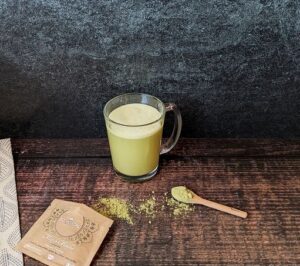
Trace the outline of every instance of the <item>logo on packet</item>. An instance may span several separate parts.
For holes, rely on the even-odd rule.
[[[98,229],[98,225],[94,222],[87,218],[83,216],[77,212],[70,210],[58,209],[57,207],[51,214],[48,219],[45,220],[43,224],[46,231],[53,234],[63,238],[69,241],[75,242],[75,244],[79,245],[83,243],[91,242],[94,231],[95,233]]]

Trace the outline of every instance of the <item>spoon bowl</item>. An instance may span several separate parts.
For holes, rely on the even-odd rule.
[[[189,204],[194,204],[194,197],[197,196],[194,192],[189,189],[188,189],[184,186],[176,186],[178,187],[173,187],[171,190],[172,197],[178,201],[181,202]]]

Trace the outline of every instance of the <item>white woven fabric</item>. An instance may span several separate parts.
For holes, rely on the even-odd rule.
[[[20,239],[20,228],[18,210],[17,194],[16,189],[14,166],[10,139],[4,139],[0,141],[0,266],[23,266],[23,261],[22,254],[15,250],[15,246]]]

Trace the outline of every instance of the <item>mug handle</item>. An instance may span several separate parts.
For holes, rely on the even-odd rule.
[[[166,105],[165,103],[166,112],[173,111],[175,116],[175,118],[173,130],[171,135],[167,141],[163,144],[161,145],[161,149],[160,154],[164,154],[170,151],[176,144],[178,140],[181,133],[182,125],[182,119],[181,114],[176,104],[174,103],[167,103]]]

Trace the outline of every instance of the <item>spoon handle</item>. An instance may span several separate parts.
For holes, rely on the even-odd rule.
[[[247,216],[247,212],[242,211],[237,209],[220,204],[215,202],[211,201],[198,197],[195,200],[196,203],[212,208],[220,211],[234,215],[242,218],[246,218]]]

